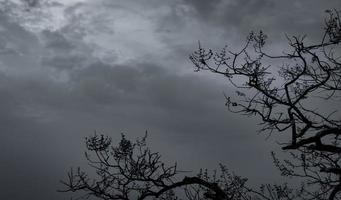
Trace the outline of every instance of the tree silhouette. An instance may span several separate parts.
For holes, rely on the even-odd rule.
[[[95,169],[97,178],[93,178],[87,173],[79,169],[69,171],[67,181],[63,181],[67,192],[83,191],[85,197],[95,196],[101,199],[173,199],[186,198],[191,200],[208,199],[231,199],[235,200],[244,199],[291,199],[339,199],[338,194],[341,190],[341,168],[340,164],[341,148],[339,143],[341,132],[341,125],[340,114],[335,111],[327,113],[317,107],[322,103],[328,105],[336,105],[340,99],[341,83],[341,63],[340,59],[341,25],[339,12],[335,10],[328,10],[323,34],[320,42],[307,41],[305,36],[287,36],[289,47],[280,55],[272,55],[266,51],[266,45],[267,35],[261,31],[259,33],[251,32],[241,50],[235,52],[224,48],[218,53],[200,46],[190,57],[197,71],[205,70],[222,75],[237,89],[237,101],[226,95],[226,105],[231,112],[260,117],[262,124],[261,132],[272,134],[273,132],[287,134],[291,138],[281,144],[283,150],[289,151],[292,158],[281,161],[273,152],[274,165],[280,169],[282,175],[302,179],[302,185],[295,190],[286,185],[263,185],[257,190],[246,187],[246,179],[229,172],[225,166],[221,166],[219,171],[211,174],[204,170],[196,176],[188,177],[181,177],[182,173],[178,171],[176,165],[167,166],[160,158],[159,153],[152,152],[146,144],[146,136],[134,142],[126,139],[123,134],[118,146],[114,146],[109,137],[95,135],[86,139],[87,150],[86,157],[90,166]],[[179,195],[179,188],[184,190],[183,196]],[[267,64],[271,62],[274,66]]]
[[[324,32],[320,42],[306,42],[306,36],[287,36],[289,47],[280,55],[273,55],[266,51],[266,45],[267,35],[261,31],[257,34],[252,31],[247,38],[245,46],[239,51],[235,52],[228,50],[226,46],[222,51],[218,52],[202,48],[199,43],[199,49],[189,57],[195,66],[197,71],[206,70],[225,76],[237,90],[238,100],[233,101],[230,97],[226,97],[226,104],[230,111],[251,116],[259,116],[263,125],[261,131],[270,134],[274,132],[289,134],[291,139],[281,145],[283,150],[295,150],[291,152],[293,160],[282,162],[274,157],[275,164],[281,171],[283,175],[308,179],[308,185],[319,188],[313,192],[305,190],[307,196],[317,199],[334,199],[341,188],[341,169],[340,164],[341,148],[339,143],[341,132],[341,126],[340,113],[337,113],[337,109],[327,114],[323,109],[319,109],[321,103],[325,105],[335,105],[339,108],[341,85],[341,58],[340,54],[341,30],[341,24],[338,10],[327,10],[328,17],[325,22]],[[270,65],[266,63],[280,64],[280,67]]]
[[[88,174],[79,168],[75,171],[71,169],[68,174],[68,180],[61,182],[67,187],[61,192],[71,192],[82,191],[86,193],[79,197],[87,198],[93,196],[103,199],[118,199],[122,200],[135,199],[141,200],[154,198],[165,199],[178,199],[173,189],[184,188],[184,195],[190,199],[213,199],[217,200],[224,199],[242,199],[245,194],[241,192],[245,190],[244,185],[246,180],[234,175],[230,174],[226,168],[221,166],[221,173],[219,178],[215,176],[212,181],[207,172],[200,172],[197,176],[189,177],[185,177],[178,181],[179,172],[176,165],[167,166],[161,161],[161,157],[159,153],[152,152],[146,145],[146,136],[133,142],[127,140],[122,133],[122,138],[117,146],[112,145],[112,141],[109,137],[101,135],[95,135],[86,139],[86,144],[88,152],[85,155],[91,167],[95,169],[97,178],[90,178]]]

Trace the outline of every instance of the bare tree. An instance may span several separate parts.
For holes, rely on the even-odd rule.
[[[253,32],[247,37],[246,44],[238,51],[232,51],[225,48],[219,52],[214,52],[209,49],[205,49],[200,46],[190,57],[196,68],[196,71],[207,70],[214,73],[223,75],[237,90],[238,100],[226,96],[226,104],[231,112],[260,117],[262,126],[261,132],[266,132],[270,134],[274,132],[283,133],[290,135],[290,139],[281,145],[283,150],[291,150],[292,160],[280,161],[274,156],[275,164],[285,176],[306,178],[306,186],[302,190],[306,199],[337,199],[337,193],[341,191],[341,169],[340,165],[341,147],[339,143],[341,132],[340,112],[336,109],[329,113],[319,108],[321,104],[328,105],[334,105],[340,108],[341,75],[341,57],[340,53],[341,33],[341,22],[338,10],[327,10],[328,17],[325,21],[325,28],[320,42],[308,42],[305,36],[286,36],[290,47],[279,55],[273,55],[266,51],[266,45],[267,35],[261,31],[257,34]],[[275,66],[268,64],[275,62]],[[310,190],[306,188],[308,186],[312,186]]]
[[[135,142],[126,139],[123,134],[118,146],[113,146],[111,138],[100,135],[95,135],[86,139],[86,144],[88,151],[85,155],[90,165],[96,172],[95,178],[90,178],[89,174],[80,169],[69,171],[67,180],[62,182],[66,188],[61,192],[82,192],[81,198],[98,197],[99,199],[110,200],[118,199],[121,200],[136,199],[140,200],[147,199],[178,199],[178,195],[173,191],[180,188],[184,190],[184,196],[191,200],[200,199],[212,199],[216,200],[229,199],[247,199],[247,194],[245,185],[246,179],[230,174],[225,167],[221,166],[221,172],[218,178],[217,173],[210,177],[207,172],[200,172],[197,176],[189,177],[184,177],[179,180],[179,172],[176,165],[167,166],[161,161],[161,157],[159,153],[152,152],[146,145],[146,136]]]

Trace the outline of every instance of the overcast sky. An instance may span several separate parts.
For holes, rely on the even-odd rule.
[[[270,158],[270,151],[278,149],[273,140],[265,141],[265,136],[256,134],[257,120],[229,113],[224,105],[223,92],[234,95],[235,91],[223,78],[204,72],[196,73],[187,56],[197,47],[198,40],[207,47],[218,49],[228,44],[233,48],[239,48],[250,30],[263,30],[268,34],[270,43],[274,49],[281,49],[285,43],[284,34],[307,34],[310,40],[317,40],[323,30],[324,10],[332,8],[341,9],[341,0],[289,0],[285,1],[261,0],[74,0],[0,0],[0,159],[0,199],[7,200],[53,200],[68,199],[70,194],[60,194],[55,191],[62,187],[58,181],[64,178],[69,167],[84,165],[84,138],[97,132],[112,136],[117,141],[122,131],[131,139],[143,136],[148,129],[150,146],[156,151],[160,151],[167,162],[177,161],[180,169],[196,171],[200,168],[216,169],[219,163],[225,164],[233,171],[249,178],[252,183],[269,183],[280,180]]]

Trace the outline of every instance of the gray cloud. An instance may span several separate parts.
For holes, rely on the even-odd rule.
[[[183,1],[186,3],[194,8],[195,8],[198,19],[205,23],[211,24],[217,27],[224,28],[227,32],[232,31],[236,31],[243,35],[242,38],[244,38],[246,34],[252,30],[263,30],[271,36],[274,41],[285,40],[284,33],[291,35],[302,35],[306,34],[313,39],[320,39],[322,33],[325,14],[324,11],[327,9],[340,8],[341,4],[339,1],[321,1],[317,0],[311,1],[298,1],[294,0],[277,2],[278,1],[266,0],[256,0],[252,1],[244,0],[230,0],[228,1],[217,1],[212,5],[205,6],[206,2],[202,1]]]
[[[269,150],[277,147],[271,142],[265,142],[264,137],[254,134],[257,121],[228,113],[224,105],[223,92],[231,94],[235,91],[228,87],[222,79],[202,73],[194,73],[188,57],[199,39],[211,47],[222,47],[224,36],[233,43],[238,44],[249,29],[264,28],[274,35],[287,31],[292,32],[300,32],[303,25],[308,27],[305,31],[313,32],[313,28],[322,21],[324,7],[339,7],[339,1],[315,1],[309,5],[298,1],[286,3],[263,0],[259,1],[200,1],[188,0],[159,2],[161,1],[117,1],[104,1],[88,2],[71,5],[63,11],[66,22],[57,29],[50,29],[45,25],[42,31],[33,31],[23,22],[3,11],[0,18],[0,101],[1,147],[0,156],[5,161],[0,164],[0,173],[2,177],[0,199],[63,199],[70,196],[54,192],[60,186],[59,181],[63,177],[70,166],[84,165],[83,155],[84,147],[82,143],[85,136],[92,134],[94,130],[113,136],[115,140],[119,138],[121,132],[126,132],[129,138],[141,137],[146,129],[150,131],[150,144],[156,151],[160,151],[168,162],[177,160],[183,169],[196,169],[200,167],[215,168],[219,162],[226,163],[234,170],[246,175],[255,183],[274,181],[277,177],[269,157]],[[45,4],[38,4],[43,9]]]
[[[224,1],[220,0],[213,0],[208,2],[204,0],[183,0],[184,3],[193,6],[197,12],[198,16],[202,17],[201,19],[205,20],[205,18],[208,18],[214,15],[219,9],[219,5]]]

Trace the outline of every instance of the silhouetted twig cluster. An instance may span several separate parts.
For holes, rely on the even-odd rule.
[[[161,159],[160,153],[151,152],[146,145],[146,136],[135,142],[126,139],[123,133],[121,139],[117,146],[112,145],[111,138],[100,135],[95,135],[86,139],[86,145],[89,152],[85,154],[90,166],[95,170],[96,178],[90,178],[89,174],[79,169],[69,171],[67,180],[62,182],[65,187],[61,192],[76,192],[80,191],[85,193],[81,198],[97,197],[101,199],[118,199],[122,200],[135,199],[139,200],[156,198],[163,199],[179,199],[173,190],[178,188],[182,188],[186,197],[193,200],[198,199],[240,199],[244,194],[242,189],[246,180],[234,175],[230,174],[226,168],[221,166],[221,173],[220,177],[215,176],[209,177],[207,172],[201,172],[196,176],[179,179],[176,165],[167,166]]]

